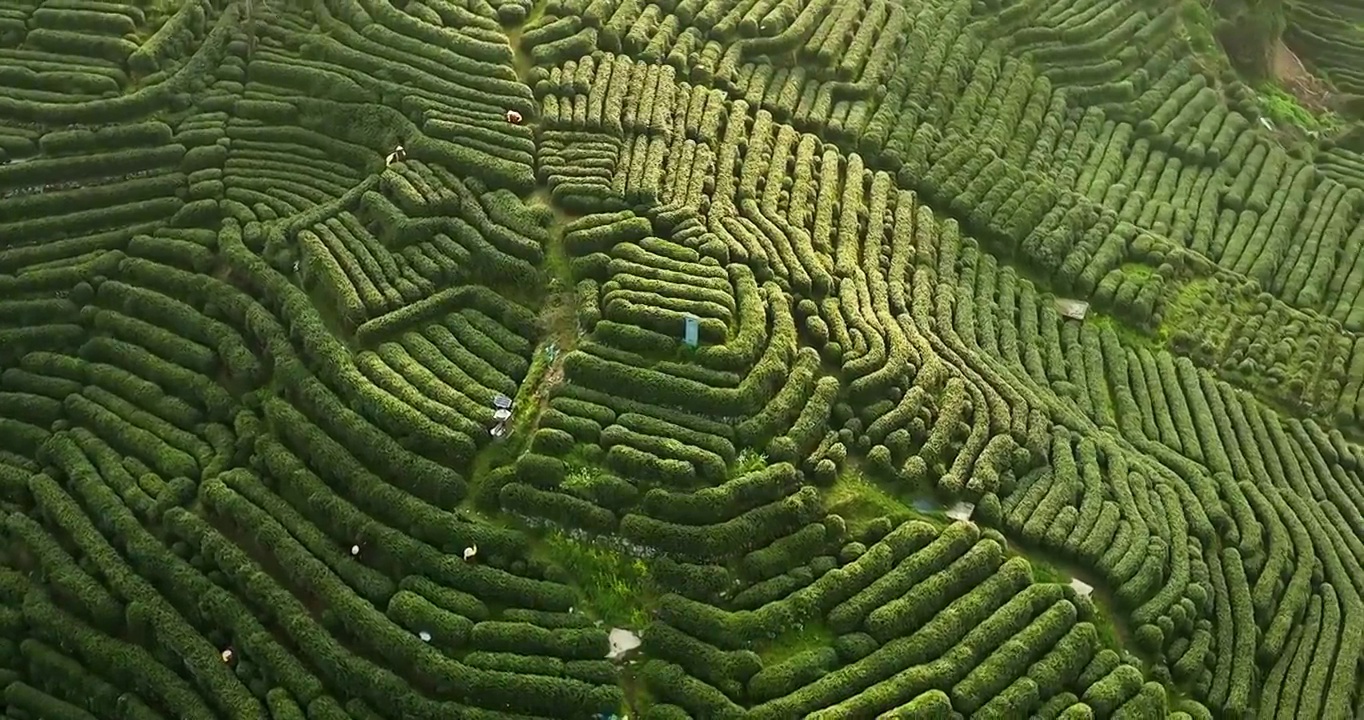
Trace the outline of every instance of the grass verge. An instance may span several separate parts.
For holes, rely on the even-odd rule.
[[[619,551],[574,538],[558,530],[546,533],[537,544],[536,551],[568,573],[584,598],[586,612],[610,626],[639,629],[649,623],[650,609],[658,598],[646,562],[643,558],[631,557]]]

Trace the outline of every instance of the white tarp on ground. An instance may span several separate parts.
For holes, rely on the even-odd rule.
[[[1065,317],[1077,320],[1084,320],[1089,308],[1089,303],[1081,300],[1066,298],[1056,298],[1055,303],[1057,310]]]
[[[641,639],[632,631],[620,628],[612,628],[608,636],[610,647],[607,657],[609,659],[615,659],[641,645]]]
[[[1070,584],[1080,596],[1089,597],[1094,587],[1078,579],[1072,579]]]
[[[974,509],[974,504],[966,501],[959,501],[950,508],[946,510],[946,515],[953,520],[966,521],[970,519]]]

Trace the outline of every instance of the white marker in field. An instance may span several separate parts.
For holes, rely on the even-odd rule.
[[[610,650],[607,655],[607,659],[617,659],[629,651],[639,647],[643,643],[637,634],[627,629],[619,628],[614,628],[609,631],[608,636]]]

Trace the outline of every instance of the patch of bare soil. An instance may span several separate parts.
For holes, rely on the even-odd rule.
[[[1290,48],[1279,39],[1271,50],[1271,70],[1275,80],[1305,108],[1313,112],[1323,112],[1330,108],[1331,91],[1326,83],[1312,74]]]

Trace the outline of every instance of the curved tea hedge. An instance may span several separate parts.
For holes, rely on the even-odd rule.
[[[1350,717],[1360,712],[1364,512],[1364,161],[1345,145],[1308,153],[1265,130],[1245,88],[1205,73],[1188,46],[1181,8],[1128,2],[960,0],[312,0],[292,4],[206,0],[156,7],[91,0],[0,0],[0,711],[9,718],[365,720],[563,718],[1133,718]],[[1349,89],[1349,8],[1293,4],[1288,42]],[[636,631],[643,645],[616,659],[614,627]]]

